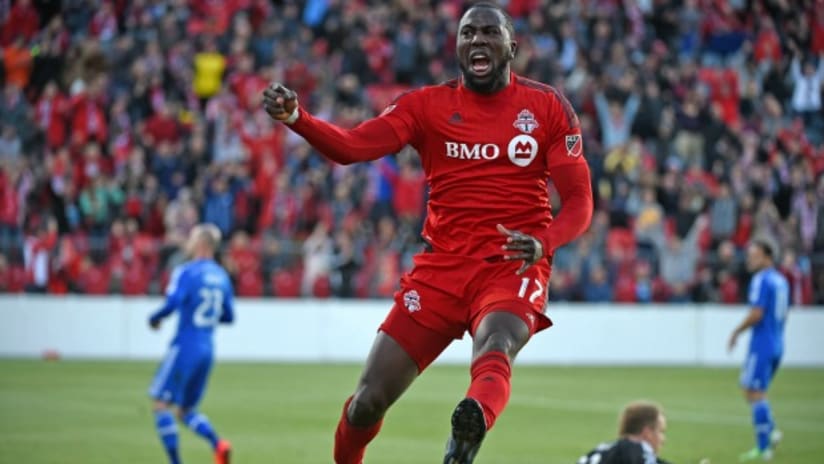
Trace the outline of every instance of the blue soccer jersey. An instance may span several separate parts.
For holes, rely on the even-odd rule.
[[[200,259],[182,265],[175,269],[166,290],[166,299],[164,305],[150,317],[150,322],[157,322],[177,311],[179,316],[177,330],[166,356],[158,369],[149,391],[151,397],[189,408],[195,406],[203,394],[211,368],[213,356],[212,343],[214,328],[218,323],[230,323],[234,320],[233,291],[227,272],[214,261],[209,259]]]
[[[752,307],[760,308],[763,312],[763,317],[752,329],[749,352],[742,371],[741,384],[746,388],[757,391],[765,391],[778,368],[784,349],[784,328],[789,306],[789,285],[785,277],[773,267],[758,272],[752,278],[749,289],[748,303]]]

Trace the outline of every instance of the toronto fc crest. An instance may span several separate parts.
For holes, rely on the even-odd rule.
[[[527,134],[532,133],[539,125],[535,118],[533,113],[526,109],[522,109],[518,114],[517,118],[513,124],[514,127]]]
[[[420,297],[417,291],[413,289],[406,292],[403,296],[404,304],[406,308],[410,313],[418,311],[421,309]]]

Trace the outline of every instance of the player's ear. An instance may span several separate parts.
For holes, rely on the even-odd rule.
[[[515,42],[514,40],[510,42],[510,54],[509,58],[512,59],[514,59],[516,55],[517,47],[517,42]]]

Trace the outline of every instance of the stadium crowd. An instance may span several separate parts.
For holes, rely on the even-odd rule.
[[[441,82],[457,75],[454,46],[455,27],[463,1],[220,0],[64,0],[60,2],[0,0],[2,94],[0,105],[0,292],[160,293],[172,267],[183,259],[180,244],[198,221],[214,222],[227,237],[220,257],[231,273],[239,295],[389,297],[422,242],[418,235],[425,212],[425,178],[417,155],[410,149],[375,162],[345,167],[333,165],[260,110],[260,93],[270,81],[286,82],[313,112],[346,127],[381,111],[395,95],[411,87]],[[514,71],[562,89],[579,113],[596,195],[596,212],[589,233],[555,254],[550,296],[551,300],[642,302],[740,302],[748,278],[742,261],[745,244],[753,237],[765,237],[781,246],[781,268],[791,280],[794,304],[824,304],[824,108],[824,0],[510,0],[505,3],[515,22],[519,44]]]

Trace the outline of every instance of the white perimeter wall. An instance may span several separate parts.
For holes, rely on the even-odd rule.
[[[553,304],[549,313],[556,325],[533,338],[519,356],[519,363],[584,364],[626,364],[739,365],[749,337],[742,338],[734,353],[727,353],[726,344],[730,332],[746,313],[746,307],[693,306],[571,305]],[[161,356],[173,332],[175,320],[170,318],[159,332],[149,331],[146,318],[162,301],[156,298],[0,295],[0,357],[40,357],[45,350],[56,350],[61,356],[74,358],[155,359]],[[218,358],[234,360],[314,362],[359,362],[365,359],[376,329],[392,304],[387,301],[283,300],[240,299],[236,301],[236,325],[219,329],[216,342]],[[824,308],[797,308],[790,312],[786,336],[785,365],[824,366]],[[467,338],[451,345],[438,362],[468,362],[470,345]]]

